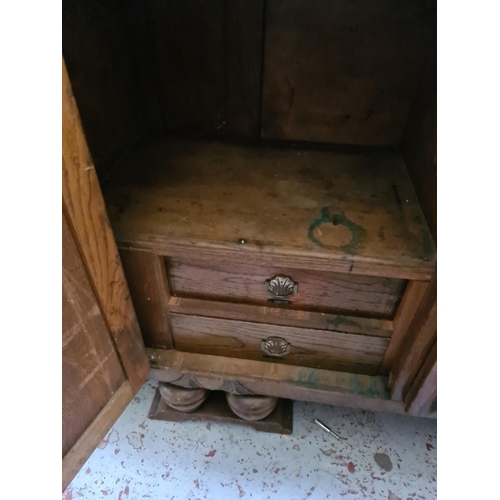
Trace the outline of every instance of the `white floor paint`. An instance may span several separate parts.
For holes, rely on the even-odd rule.
[[[250,428],[234,425],[201,423],[197,422],[175,423],[148,420],[147,416],[157,384],[149,381],[143,387],[64,493],[63,500],[91,499],[122,500],[150,499],[155,500],[229,500],[233,499],[256,500],[321,500],[325,499],[424,500],[436,498],[436,421],[389,414],[375,413],[297,401],[294,407],[294,431],[292,436],[259,433]],[[312,422],[319,419],[347,441],[341,443]]]

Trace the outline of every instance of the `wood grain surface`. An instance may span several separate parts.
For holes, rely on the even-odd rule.
[[[127,281],[145,344],[149,347],[172,348],[171,330],[167,305],[170,297],[166,271],[163,258],[152,253],[139,251],[130,251],[122,249],[120,254]]]
[[[353,315],[360,313],[391,319],[407,283],[403,280],[360,276],[336,273],[329,273],[261,266],[250,266],[243,264],[229,264],[224,262],[188,261],[177,259],[167,259],[169,281],[174,295],[256,303],[267,305],[274,296],[265,289],[265,281],[278,275],[288,277],[298,284],[297,293],[288,297],[291,306],[298,308],[342,312]]]
[[[110,225],[95,169],[86,141],[68,75],[63,60],[62,139],[62,183],[63,207],[75,237],[104,318],[112,336],[128,379],[133,389],[138,390],[147,379],[149,369],[139,328],[120,260],[113,232]]]
[[[125,377],[106,325],[66,218],[63,215],[62,228],[62,272],[63,276],[62,293],[62,446],[63,457],[68,453],[124,381]]]
[[[293,309],[286,307],[270,307],[229,302],[222,302],[200,299],[189,298],[171,297],[168,304],[169,311],[184,314],[237,320],[304,328],[370,335],[381,337],[391,337],[393,332],[393,322],[389,320],[383,320],[377,319],[315,312]]]
[[[268,265],[412,279],[430,279],[434,268],[435,248],[403,163],[400,157],[386,154],[345,154],[321,151],[301,151],[205,143],[154,141],[132,153],[127,162],[127,168],[106,195],[113,227],[121,247],[150,249],[164,255],[223,260]]]
[[[341,333],[337,332],[305,329],[206,317],[183,315],[172,313],[171,316],[173,337],[175,348],[182,351],[233,357],[254,360],[263,360],[267,359],[271,362],[369,374],[376,374],[388,343],[388,338]],[[261,341],[270,337],[279,337],[290,344],[290,353],[280,359],[270,358],[261,351]]]
[[[394,328],[390,343],[385,354],[380,370],[382,374],[388,374],[395,360],[399,353],[409,329],[430,282],[410,281],[406,289],[401,302],[399,306],[393,322]]]
[[[263,83],[262,136],[268,138],[364,145],[399,144],[406,123],[417,82],[424,65],[429,46],[435,8],[427,2],[401,2],[397,0],[312,0],[267,0],[266,5],[265,62]]]
[[[437,341],[430,350],[423,364],[409,390],[405,398],[405,402],[408,414],[415,416],[428,417],[432,417],[437,418]]]
[[[151,379],[189,387],[206,387],[214,388],[235,385],[242,390],[246,388],[249,394],[260,394],[295,400],[300,400],[358,408],[375,411],[387,411],[404,414],[404,405],[400,402],[391,400],[387,384],[387,377],[364,375],[265,362],[202,354],[187,353],[174,350],[147,349],[152,368]]]
[[[392,398],[396,400],[403,400],[406,396],[411,386],[434,344],[437,337],[437,273],[429,285],[409,327],[408,332],[391,369],[389,376],[389,382],[392,392]]]
[[[129,51],[129,33],[122,15],[122,3],[131,4],[117,0],[109,0],[98,2],[84,2],[77,0],[65,0],[62,4],[62,50],[71,80],[89,145],[101,182],[108,177],[119,160],[142,136],[144,124],[143,113],[145,109],[136,82],[137,73]]]

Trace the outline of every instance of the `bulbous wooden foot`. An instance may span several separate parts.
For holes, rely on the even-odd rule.
[[[246,395],[239,395],[228,393],[226,393],[227,402],[233,412],[242,419],[251,421],[260,420],[268,416],[275,408],[278,402],[278,398],[266,396]]]
[[[207,398],[210,391],[202,388],[185,388],[166,383],[159,383],[159,390],[162,398],[168,406],[176,410],[187,413],[192,412],[199,408]]]

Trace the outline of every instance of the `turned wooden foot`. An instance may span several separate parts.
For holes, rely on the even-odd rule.
[[[268,416],[275,408],[279,398],[265,396],[247,395],[239,395],[228,393],[226,393],[227,402],[233,412],[242,419],[251,421],[260,420]]]
[[[187,413],[192,412],[199,408],[207,398],[210,391],[202,388],[185,388],[166,383],[159,383],[159,390],[162,398],[168,406],[176,410]]]

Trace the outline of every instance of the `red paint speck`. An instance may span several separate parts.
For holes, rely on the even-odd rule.
[[[87,468],[85,472],[86,474],[90,474],[91,472],[90,466],[89,468]]]
[[[253,469],[253,473],[258,473],[258,470],[254,468]]]
[[[435,448],[429,443],[426,443],[426,447],[428,451],[429,451]]]
[[[214,457],[216,453],[216,452],[215,448],[214,450],[212,450],[207,454],[204,455],[207,457]]]
[[[347,466],[347,468],[350,473],[354,473],[355,471],[355,467],[353,463],[354,462],[349,462]]]
[[[114,454],[117,455],[119,453],[120,449],[118,449],[118,448],[114,450]]]
[[[129,486],[127,485],[124,490],[125,495],[127,495],[128,497],[129,493]]]
[[[104,490],[101,490],[101,493],[105,496],[107,496],[108,495],[108,491]]]
[[[239,496],[240,498],[244,496],[245,494],[244,490],[241,487],[237,482],[236,484],[239,492]]]
[[[193,481],[197,489],[200,489],[199,482],[199,480],[197,479]]]
[[[72,489],[70,485],[64,492],[62,499],[65,500],[72,500],[73,496],[72,493]]]
[[[279,472],[280,468],[276,468],[275,470],[274,468],[274,473],[277,474]]]

